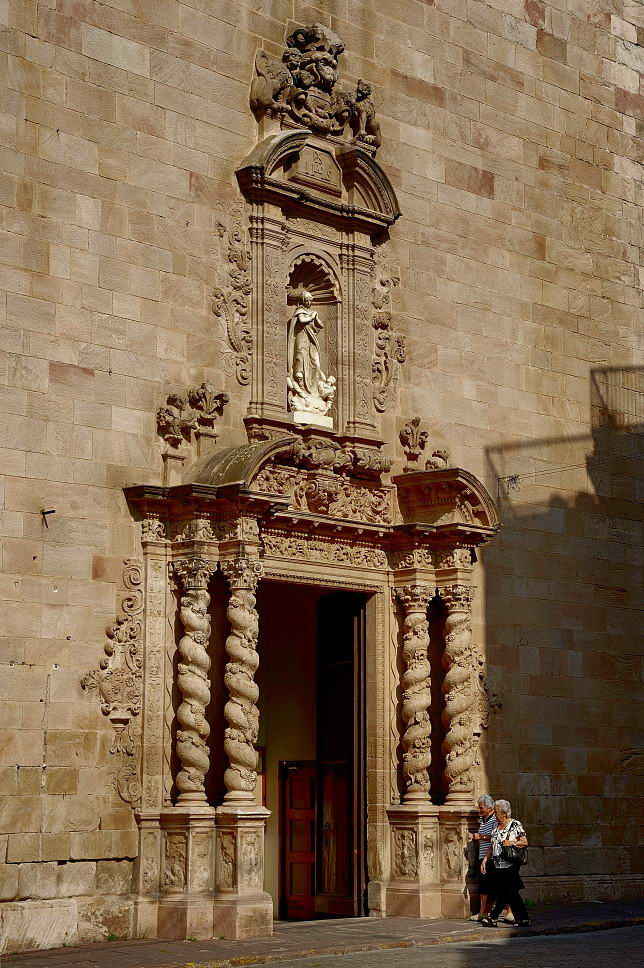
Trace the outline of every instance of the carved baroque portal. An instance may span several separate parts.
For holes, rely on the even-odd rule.
[[[118,735],[114,748],[123,761],[116,787],[124,800],[138,805],[141,857],[138,885],[152,908],[161,889],[166,918],[198,923],[203,915],[193,896],[212,893],[207,935],[223,917],[229,937],[237,937],[246,920],[270,932],[274,905],[262,892],[264,823],[269,812],[258,803],[259,668],[257,586],[264,579],[355,590],[375,596],[376,621],[367,627],[367,660],[373,666],[376,699],[368,716],[379,764],[375,800],[368,803],[368,837],[386,828],[388,810],[397,805],[398,819],[376,868],[407,892],[425,891],[428,876],[459,879],[457,834],[439,838],[434,779],[443,769],[448,810],[468,812],[472,805],[478,738],[487,713],[489,692],[470,624],[473,549],[486,542],[499,526],[494,504],[482,485],[466,471],[448,467],[448,453],[428,448],[429,434],[416,416],[399,428],[406,472],[389,479],[393,459],[382,453],[378,420],[394,404],[406,347],[395,316],[396,271],[390,264],[388,234],[400,213],[393,187],[374,158],[381,137],[368,85],[361,81],[351,95],[339,83],[340,37],[316,23],[292,32],[281,61],[259,51],[250,102],[261,123],[261,141],[235,172],[244,199],[217,223],[223,264],[212,292],[212,306],[226,344],[225,363],[248,392],[245,422],[249,443],[224,449],[211,447],[228,395],[207,383],[170,395],[157,414],[158,431],[164,442],[165,484],[126,487],[127,499],[140,517],[146,581],[145,608],[134,563],[128,563],[124,617],[111,628],[107,658],[82,683],[97,690]],[[438,588],[445,607],[444,675],[432,665],[427,608]],[[443,751],[431,745],[432,704],[442,689]],[[222,722],[212,729],[212,699],[223,679]],[[224,618],[225,658],[210,642]],[[330,891],[337,878],[330,856],[321,876]],[[223,803],[210,803],[209,792],[223,780]],[[133,724],[142,711],[145,756]],[[198,458],[183,468],[194,437]]]

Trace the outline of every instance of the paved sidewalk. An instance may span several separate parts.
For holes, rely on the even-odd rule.
[[[264,964],[330,954],[412,947],[523,935],[539,935],[598,930],[644,924],[644,900],[614,903],[580,904],[565,906],[539,906],[534,912],[532,928],[523,930],[507,928],[485,929],[474,923],[449,920],[419,920],[406,918],[329,920],[309,922],[277,922],[272,938],[241,942],[215,940],[190,942],[144,941],[117,942],[4,956],[2,962],[3,968],[185,968],[229,968],[233,966]]]

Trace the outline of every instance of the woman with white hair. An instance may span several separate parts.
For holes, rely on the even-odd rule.
[[[497,898],[490,914],[482,919],[480,923],[489,927],[496,927],[499,916],[505,906],[509,905],[518,927],[526,927],[530,925],[527,909],[519,892],[524,886],[519,870],[520,865],[516,860],[507,858],[504,848],[528,847],[528,841],[523,825],[511,816],[511,804],[506,800],[497,800],[494,806],[498,826],[491,834],[492,839],[485,858],[481,861],[481,870],[483,874],[489,873],[493,887],[491,891]]]

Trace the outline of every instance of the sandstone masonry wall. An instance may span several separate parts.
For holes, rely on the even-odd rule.
[[[81,692],[78,678],[102,658],[106,627],[118,614],[123,558],[140,556],[139,536],[120,489],[127,484],[162,481],[155,412],[170,392],[209,380],[232,397],[221,421],[221,445],[240,443],[248,391],[237,384],[210,294],[228,268],[221,234],[239,197],[233,170],[255,144],[257,127],[247,102],[256,48],[278,54],[295,23],[327,22],[346,42],[343,77],[353,85],[359,76],[371,82],[384,137],[378,159],[393,181],[404,215],[392,232],[392,260],[401,272],[393,309],[409,343],[399,407],[383,415],[383,433],[393,451],[402,418],[421,413],[457,464],[478,474],[501,497],[505,530],[485,554],[476,627],[503,707],[491,718],[480,785],[508,798],[531,831],[533,874],[562,875],[535,885],[538,896],[630,894],[642,884],[643,661],[637,614],[642,582],[641,512],[642,326],[644,99],[644,6],[635,0],[386,0],[303,3],[298,0],[4,0],[0,5],[0,436],[2,574],[0,578],[0,913],[6,951],[131,933],[130,875],[138,844],[132,812],[109,786],[111,730],[97,703]],[[518,473],[518,489],[497,480]]]

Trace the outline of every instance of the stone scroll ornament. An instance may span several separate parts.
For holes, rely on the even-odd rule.
[[[384,413],[393,402],[398,384],[401,365],[406,362],[406,340],[404,335],[395,332],[392,324],[391,295],[392,287],[398,285],[399,279],[392,274],[384,247],[380,246],[375,251],[375,260],[372,299],[373,312],[372,323],[375,333],[375,350],[372,362],[372,383],[374,407],[378,413]]]
[[[257,753],[255,747],[258,735],[259,713],[257,706],[259,691],[254,679],[259,663],[257,650],[258,626],[255,592],[263,571],[262,562],[241,558],[222,562],[222,570],[229,583],[230,595],[226,615],[231,628],[225,644],[229,660],[225,668],[224,680],[229,696],[224,712],[227,725],[224,736],[224,748],[229,764],[223,776],[227,792],[224,799],[229,802],[253,802],[257,776]]]
[[[381,143],[381,133],[371,95],[371,87],[365,80],[359,80],[354,93],[346,92],[338,82],[340,56],[345,50],[344,43],[336,33],[323,24],[315,23],[296,30],[286,39],[286,48],[280,61],[263,50],[257,52],[255,63],[256,75],[251,83],[250,106],[258,119],[266,115],[309,129],[317,133],[342,136],[346,126],[350,127],[354,143],[375,152]]]
[[[195,557],[172,563],[172,571],[181,588],[180,611],[182,633],[178,646],[180,658],[178,668],[177,683],[182,699],[176,714],[178,723],[176,738],[176,751],[181,764],[176,780],[179,804],[206,804],[205,779],[209,766],[208,740],[210,729],[206,720],[205,711],[210,702],[210,691],[208,646],[210,638],[210,617],[208,611],[210,600],[208,586],[217,564],[200,557]]]
[[[447,608],[445,623],[445,644],[443,660],[445,672],[442,688],[444,703],[442,721],[446,731],[443,746],[445,769],[444,773],[448,788],[447,802],[471,802],[473,787],[473,769],[476,763],[476,749],[474,736],[476,705],[475,684],[473,680],[471,610],[473,590],[463,585],[454,585],[441,589],[441,596]]]
[[[251,378],[251,361],[253,345],[250,317],[250,299],[252,291],[251,272],[251,251],[244,226],[244,210],[243,206],[233,206],[228,232],[220,222],[220,238],[228,237],[227,256],[227,278],[212,290],[211,296],[213,314],[224,323],[226,342],[230,352],[226,354],[226,359],[231,358],[233,363],[237,380],[241,386],[248,386]]]
[[[430,744],[431,728],[429,713],[431,702],[430,666],[428,658],[429,628],[427,617],[427,607],[433,593],[427,585],[410,585],[394,590],[403,613],[403,658],[406,665],[401,677],[402,697],[402,716],[404,724],[404,732],[402,738],[403,758],[404,802],[429,799],[430,780],[428,771],[431,760]]]
[[[140,767],[141,731],[138,720],[142,706],[142,622],[143,600],[141,563],[133,559],[125,559],[123,571],[123,581],[126,593],[121,603],[122,616],[106,629],[107,641],[104,647],[105,657],[100,661],[98,669],[91,670],[80,679],[80,686],[87,691],[96,691],[101,700],[101,711],[111,722],[116,736],[109,752],[118,760],[113,775],[114,788],[123,801],[135,807],[141,797]]]

